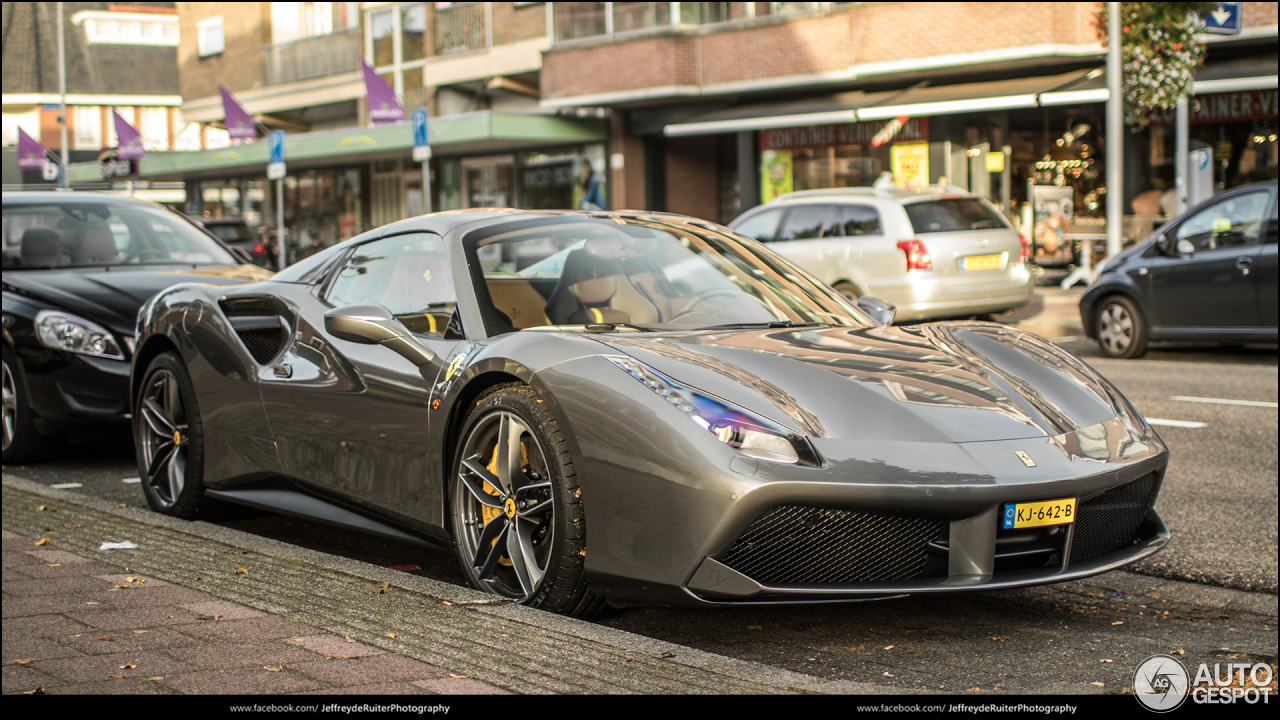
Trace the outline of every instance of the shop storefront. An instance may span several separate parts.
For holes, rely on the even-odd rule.
[[[884,173],[889,173],[895,185],[903,187],[924,186],[931,181],[928,160],[928,118],[907,118],[881,122],[859,122],[792,128],[768,129],[759,132],[761,201],[766,202],[788,192],[825,188],[870,186]]]
[[[441,177],[441,209],[496,207],[514,207],[526,209],[601,209],[609,208],[605,145],[601,142],[565,147],[547,148],[515,153],[461,157],[442,157],[440,161]],[[591,207],[584,206],[584,201],[591,203]]]

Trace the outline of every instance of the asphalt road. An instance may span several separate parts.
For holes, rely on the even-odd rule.
[[[1073,348],[1113,381],[1148,419],[1203,423],[1201,427],[1158,426],[1173,455],[1158,506],[1174,536],[1169,548],[1129,572],[1116,572],[1079,582],[1028,589],[829,606],[703,610],[659,608],[609,609],[595,622],[690,647],[828,678],[853,680],[907,689],[988,692],[1107,692],[1126,687],[1137,664],[1151,654],[1182,651],[1185,663],[1265,660],[1274,663],[1277,650],[1277,417],[1276,408],[1175,400],[1179,397],[1277,402],[1276,349],[1226,350],[1175,346],[1154,348],[1149,358],[1132,362],[1101,359],[1086,346]],[[239,530],[385,567],[417,566],[413,573],[461,585],[462,576],[452,556],[273,515],[259,514],[224,523]],[[139,484],[122,481],[139,476],[127,438],[108,438],[96,443],[69,445],[56,460],[33,467],[5,467],[3,472],[51,485],[79,483],[82,492],[134,506],[145,505]],[[1056,333],[1064,347],[1072,344],[1067,327]]]

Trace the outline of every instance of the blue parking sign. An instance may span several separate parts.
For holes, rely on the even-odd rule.
[[[1208,33],[1221,34],[1239,34],[1241,27],[1241,2],[1223,2],[1217,4],[1216,8],[1203,16],[1204,31]]]
[[[284,131],[276,131],[269,134],[268,139],[269,143],[270,163],[284,163],[284,139],[285,135]]]
[[[424,147],[429,145],[427,126],[428,118],[426,109],[417,109],[412,112],[412,120],[414,143],[414,147]]]

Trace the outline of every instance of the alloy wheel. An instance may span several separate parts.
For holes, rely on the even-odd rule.
[[[17,392],[15,375],[11,370],[8,363],[4,361],[2,382],[3,396],[3,449],[7,451],[14,440],[17,421]]]
[[[554,533],[555,507],[545,452],[526,423],[513,413],[500,410],[489,415],[476,425],[464,444],[462,458],[458,468],[458,480],[465,492],[456,493],[454,499],[459,526],[457,537],[464,560],[468,560],[475,579],[485,589],[520,602],[528,601],[535,593],[551,564]]]
[[[1099,315],[1099,338],[1111,355],[1119,355],[1125,352],[1133,341],[1133,320],[1126,308],[1119,304],[1115,303],[1106,306]]]
[[[187,449],[190,442],[186,414],[179,390],[177,378],[168,370],[160,369],[151,375],[144,390],[139,408],[144,422],[139,423],[138,441],[146,471],[145,481],[163,507],[171,507],[180,499],[186,480]]]

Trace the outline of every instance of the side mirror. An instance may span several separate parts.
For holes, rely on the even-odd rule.
[[[1171,254],[1171,248],[1168,236],[1162,233],[1156,237],[1155,246],[1158,252],[1163,255],[1167,255]]]
[[[865,313],[880,327],[887,327],[892,324],[896,313],[896,307],[878,298],[864,295],[858,298],[856,306]]]
[[[435,354],[413,336],[411,332],[383,306],[378,304],[362,304],[339,307],[325,314],[325,328],[328,333],[340,339],[362,344],[381,344],[396,352],[418,366],[427,365],[435,359]]]

